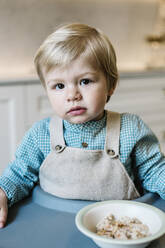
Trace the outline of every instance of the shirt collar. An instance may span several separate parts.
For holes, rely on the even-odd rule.
[[[83,132],[87,132],[98,133],[101,129],[105,127],[106,125],[107,114],[105,110],[104,112],[104,116],[100,120],[96,121],[89,121],[84,123],[76,124],[71,123],[65,120],[63,120],[64,129],[67,131],[69,131],[79,133],[83,131]]]

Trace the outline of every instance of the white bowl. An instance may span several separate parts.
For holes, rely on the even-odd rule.
[[[143,248],[147,246],[150,242],[162,236],[165,232],[165,213],[157,208],[147,204],[133,201],[129,200],[112,200],[106,201],[91,204],[81,209],[77,214],[75,219],[77,228],[84,234],[92,239],[99,247],[106,248],[127,248],[125,247],[134,248]],[[117,219],[126,216],[133,218],[135,217],[139,219],[142,223],[147,225],[149,228],[150,235],[144,238],[135,239],[129,240],[122,240],[112,239],[100,236],[96,234],[96,226],[98,222],[106,216],[110,214],[110,213],[114,215]]]

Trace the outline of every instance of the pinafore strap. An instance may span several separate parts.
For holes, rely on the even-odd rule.
[[[120,114],[116,112],[107,111],[107,115],[106,132],[105,148],[104,148],[106,151],[112,158],[118,156],[119,154],[119,147],[120,127]],[[66,147],[63,134],[63,123],[61,119],[57,116],[53,116],[50,121],[50,135],[51,149],[56,151],[61,150]]]

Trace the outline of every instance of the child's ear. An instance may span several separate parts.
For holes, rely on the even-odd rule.
[[[115,88],[110,88],[112,89],[108,90],[108,96],[112,96],[114,92]]]

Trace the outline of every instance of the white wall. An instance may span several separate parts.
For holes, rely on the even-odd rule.
[[[33,58],[35,51],[48,34],[52,32],[54,27],[64,22],[81,22],[90,24],[101,29],[108,34],[116,50],[118,58],[118,65],[120,70],[129,70],[144,69],[148,60],[149,54],[149,49],[145,42],[145,37],[152,32],[156,16],[157,4],[157,0],[72,0],[30,0],[26,1],[20,0],[0,0],[0,52],[1,56],[0,65],[0,78],[7,78],[28,75],[34,73],[33,62]]]

